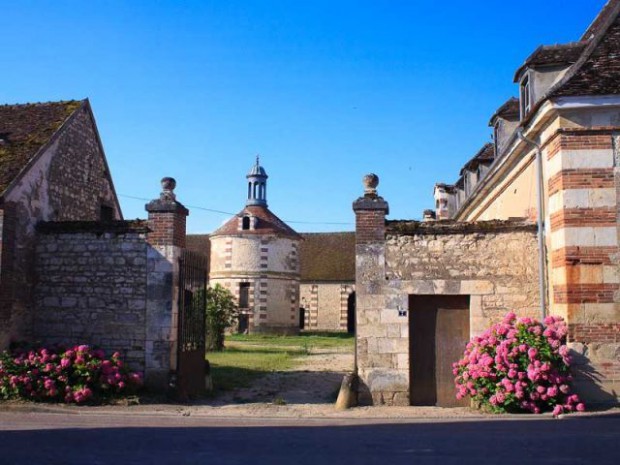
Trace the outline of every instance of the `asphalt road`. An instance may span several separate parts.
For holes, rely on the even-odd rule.
[[[387,465],[414,464],[620,464],[620,416],[591,417],[557,420],[546,419],[454,421],[414,421],[399,422],[346,420],[309,420],[229,419],[159,416],[34,414],[0,412],[0,464],[68,464],[84,465],[107,464],[242,464],[246,465],[311,464],[383,464]]]

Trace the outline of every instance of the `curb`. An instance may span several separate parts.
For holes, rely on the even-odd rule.
[[[233,409],[222,411],[220,407],[214,407],[162,404],[167,408],[159,409],[157,407],[137,409],[133,406],[124,406],[108,408],[104,407],[87,407],[42,405],[36,404],[0,404],[0,413],[51,414],[58,414],[82,416],[133,416],[146,417],[150,416],[167,417],[188,417],[205,419],[240,420],[278,420],[282,421],[299,420],[328,421],[340,421],[344,420],[361,422],[390,421],[400,422],[411,421],[443,422],[450,421],[528,421],[555,420],[550,413],[538,415],[518,414],[508,414],[500,415],[471,413],[466,415],[452,414],[446,411],[437,411],[420,413],[400,411],[392,416],[387,412],[377,416],[360,414],[354,415],[334,409],[326,415],[318,415],[314,414],[304,415],[292,408],[288,413],[285,408],[279,407],[280,415],[274,415],[269,412],[250,414],[246,411],[237,411]],[[558,415],[558,420],[573,420],[597,418],[620,418],[620,407],[605,410]],[[260,404],[267,408],[272,404]]]

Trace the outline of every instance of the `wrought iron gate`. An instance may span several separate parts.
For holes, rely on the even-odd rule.
[[[179,300],[177,360],[177,395],[181,398],[187,398],[204,393],[205,387],[205,322],[207,273],[207,258],[201,255],[184,249],[179,260]]]

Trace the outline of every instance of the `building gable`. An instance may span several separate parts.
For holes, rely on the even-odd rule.
[[[82,106],[83,101],[68,101],[28,104],[6,105],[0,106],[0,193],[4,193],[10,185],[36,156],[43,147],[48,144],[54,135],[76,110]]]
[[[10,105],[1,108],[0,130],[5,142],[0,146],[0,152],[5,156],[0,163],[0,177],[4,183],[1,197],[4,202],[12,202],[22,206],[20,216],[29,218],[32,224],[40,220],[65,221],[111,219],[122,219],[122,214],[94,118],[88,100],[64,102],[53,102],[42,104]]]

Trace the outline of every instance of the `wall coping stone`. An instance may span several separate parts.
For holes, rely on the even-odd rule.
[[[389,205],[382,197],[375,194],[366,194],[362,197],[359,197],[353,204],[353,209],[355,212],[363,210],[380,210],[384,211],[386,215],[389,214]]]
[[[528,220],[518,219],[510,219],[508,220],[497,220],[470,222],[464,222],[452,220],[423,221],[405,220],[394,220],[386,221],[386,235],[439,235],[462,234],[487,234],[522,231],[535,233],[537,230],[537,224]]]
[[[88,233],[102,234],[109,232],[119,234],[132,232],[137,233],[148,233],[150,230],[147,225],[147,220],[135,219],[137,220],[128,220],[104,222],[96,221],[89,221],[39,222],[36,227],[37,232],[46,234],[49,233],[65,233],[69,234]]]

